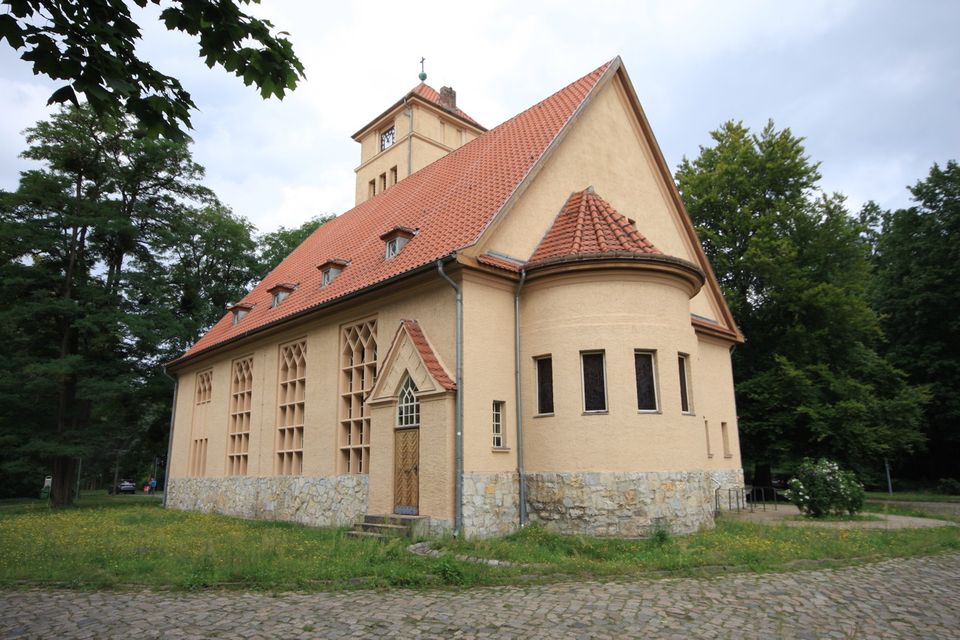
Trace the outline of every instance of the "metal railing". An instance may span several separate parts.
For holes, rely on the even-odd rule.
[[[766,512],[768,504],[772,505],[773,510],[778,510],[778,501],[776,489],[772,486],[760,487],[749,485],[742,487],[733,487],[727,488],[727,510],[736,511],[748,510],[753,512],[759,509]],[[722,487],[718,487],[715,491],[715,513],[720,514],[722,503]]]

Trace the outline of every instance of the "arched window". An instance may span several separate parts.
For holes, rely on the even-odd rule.
[[[411,378],[407,376],[402,385],[398,396],[397,415],[397,428],[420,427],[420,413],[419,402],[415,396],[417,389]]]

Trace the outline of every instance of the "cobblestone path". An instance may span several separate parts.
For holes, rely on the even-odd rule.
[[[372,591],[271,596],[223,592],[190,594],[45,591],[0,592],[0,638],[363,638],[368,637],[419,638],[960,638],[960,553],[927,558],[895,560],[853,568],[764,575],[743,575],[706,579],[676,579],[573,583],[449,591]]]

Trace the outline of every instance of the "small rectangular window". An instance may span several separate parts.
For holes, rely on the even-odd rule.
[[[724,452],[724,457],[728,458],[732,457],[732,453],[730,449],[730,444],[729,440],[728,427],[726,422],[721,422],[721,431],[722,441]]]
[[[584,412],[602,412],[607,411],[604,364],[604,352],[581,352],[583,385]]]
[[[537,414],[552,414],[554,410],[553,385],[552,364],[552,357],[547,356],[536,359],[537,373]]]
[[[396,166],[390,168],[390,186],[397,184],[398,174],[398,170]]]
[[[381,175],[380,173],[380,191],[382,192],[386,190],[388,185],[387,184],[387,175],[386,173],[382,173]]]
[[[637,406],[639,411],[655,411],[659,410],[656,389],[654,352],[635,351],[635,366],[637,393]]]
[[[504,406],[504,401],[493,401],[492,406],[492,443],[494,448],[502,448],[505,446],[504,441],[503,424]]]
[[[680,391],[681,409],[683,413],[692,413],[690,400],[689,377],[689,357],[685,354],[679,354],[678,359],[679,377]]]
[[[368,196],[372,198],[376,195],[376,180],[369,180],[368,187]]]

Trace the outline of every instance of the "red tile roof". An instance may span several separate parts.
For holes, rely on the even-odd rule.
[[[578,256],[588,256],[635,254],[662,254],[659,250],[637,230],[633,224],[590,188],[572,194],[526,265],[531,267]]]
[[[477,257],[478,262],[490,266],[514,272],[520,271],[524,266],[523,262],[512,261],[490,253],[485,253]]]
[[[444,367],[440,363],[438,357],[424,334],[419,324],[414,320],[405,320],[402,321],[404,327],[418,351],[423,362],[431,376],[446,390],[452,390],[456,389],[456,384]]]
[[[479,123],[460,109],[458,108],[448,109],[440,103],[440,93],[425,83],[420,83],[409,92],[415,94],[434,104],[443,110],[450,112],[471,123],[478,127],[484,128]]]
[[[178,360],[194,356],[221,343],[247,335],[314,308],[326,305],[405,273],[430,264],[474,243],[594,88],[612,63],[607,63],[553,95],[401,181],[394,186],[319,227],[240,302],[254,304],[254,309],[234,326],[226,315]],[[419,231],[394,258],[386,261],[384,243],[379,237],[399,225]],[[334,258],[348,260],[351,264],[328,286],[321,289],[321,275],[316,266]],[[269,288],[283,282],[299,282],[301,286],[279,305],[271,308]]]

